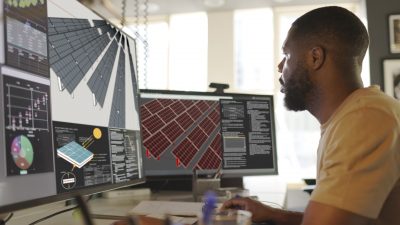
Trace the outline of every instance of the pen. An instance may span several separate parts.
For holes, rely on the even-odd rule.
[[[216,206],[216,196],[214,192],[210,191],[208,191],[205,195],[205,200],[203,208],[203,218],[202,216],[203,224],[205,225],[209,225],[211,222],[212,212],[215,210]]]

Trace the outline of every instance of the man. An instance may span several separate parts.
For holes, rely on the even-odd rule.
[[[365,89],[360,76],[362,64],[369,42],[368,32],[362,23],[351,11],[338,7],[323,7],[311,11],[300,17],[292,24],[282,48],[284,57],[277,67],[280,73],[281,92],[285,94],[284,102],[288,109],[296,111],[307,110],[321,123],[321,137],[317,153],[318,159],[317,183],[304,214],[272,208],[247,198],[230,200],[224,203],[223,208],[241,207],[252,212],[254,222],[270,221],[277,225],[290,224],[312,225],[379,224],[392,225],[400,223],[400,104],[394,99],[383,94],[376,85]]]

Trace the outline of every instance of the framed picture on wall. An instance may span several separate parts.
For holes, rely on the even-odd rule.
[[[385,93],[399,100],[400,100],[400,58],[398,59],[384,59],[383,62],[384,87]]]
[[[390,45],[390,52],[393,53],[400,53],[400,14],[397,14],[393,15],[389,15],[389,27]]]

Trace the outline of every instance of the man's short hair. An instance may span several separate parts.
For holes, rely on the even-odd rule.
[[[330,47],[338,52],[342,56],[357,57],[361,63],[365,55],[369,42],[369,38],[368,33],[364,25],[358,17],[348,10],[344,8],[335,6],[330,6],[326,7],[318,8],[308,12],[296,20],[292,25],[294,33],[294,39],[302,42],[302,44],[308,43],[319,44],[322,46]]]

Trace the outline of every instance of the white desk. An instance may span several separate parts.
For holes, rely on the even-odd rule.
[[[142,200],[179,201],[193,201],[193,196],[191,192],[180,192],[163,191],[163,192],[152,194],[148,196],[132,198],[117,198],[111,199],[97,198],[89,201],[89,209],[92,214],[98,214],[120,216],[124,216],[137,204]],[[259,201],[272,206],[277,206],[275,205],[285,206],[286,194],[286,184],[270,177],[250,177],[244,181],[245,188],[248,189],[251,196],[257,196]],[[67,208],[69,208],[64,206],[64,202],[58,202],[15,212],[14,217],[6,225],[23,225],[28,224],[36,220]],[[77,214],[72,211],[69,211],[62,214],[57,215],[38,224],[39,225],[80,225],[84,224],[83,220]],[[95,225],[108,225],[110,224],[115,220],[94,219]]]
[[[97,198],[93,199],[88,202],[89,209],[92,214],[97,214],[117,216],[124,216],[136,205],[142,200],[160,200],[183,201],[192,201],[193,198],[191,192],[162,192],[164,193],[153,194],[150,196],[141,197],[126,199],[128,198],[112,198],[114,199]],[[15,212],[13,218],[6,225],[21,225],[28,224],[38,219],[42,218],[51,214],[73,206],[65,207],[64,202],[59,202],[55,203],[49,204]],[[57,215],[38,224],[39,225],[81,225],[85,223],[75,211],[69,211],[64,213]],[[99,219],[95,219],[94,221],[96,225],[108,225],[115,220]]]

